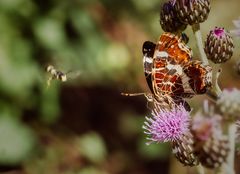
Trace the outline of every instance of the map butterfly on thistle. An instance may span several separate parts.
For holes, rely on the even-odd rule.
[[[161,104],[182,104],[188,106],[184,99],[185,98],[190,98],[197,94],[204,94],[211,86],[212,75],[212,71],[211,67],[207,65],[203,65],[202,62],[196,60],[192,60],[192,52],[190,48],[185,44],[182,37],[171,33],[163,33],[160,38],[156,44],[152,42],[148,41],[144,42],[142,49],[143,55],[144,55],[143,59],[144,71],[147,83],[150,89],[151,93],[146,95],[148,99],[153,100]]]

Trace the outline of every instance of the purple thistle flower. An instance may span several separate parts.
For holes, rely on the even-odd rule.
[[[221,122],[222,120],[220,115],[213,113],[211,113],[210,117],[209,115],[205,115],[205,114],[201,112],[197,112],[195,116],[193,117],[192,122],[192,128],[191,126],[192,131],[196,137],[197,138],[202,141],[207,141],[210,137],[218,138],[222,136]]]
[[[235,30],[232,30],[229,32],[237,36],[238,37],[240,37],[240,18],[237,20],[233,20],[233,22],[236,28]]]
[[[213,31],[214,36],[216,37],[220,37],[220,38],[225,36],[226,34],[226,30],[225,32],[224,28],[215,27],[215,29]]]
[[[146,144],[148,145],[152,143],[153,142],[162,142],[175,141],[179,140],[182,136],[188,132],[189,132],[189,120],[190,114],[185,109],[182,105],[180,105],[170,110],[155,108],[152,112],[152,117],[146,117],[147,122],[146,120],[144,123],[143,129],[145,129],[144,133],[148,135],[148,140],[150,140],[151,141]]]

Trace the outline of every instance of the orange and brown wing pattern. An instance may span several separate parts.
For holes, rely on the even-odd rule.
[[[208,65],[204,65],[199,61],[195,60],[188,63],[184,68],[184,73],[188,76],[189,80],[189,84],[196,94],[202,94],[206,93],[208,89],[212,86],[212,68]]]
[[[161,35],[159,40],[155,48],[155,51],[153,57],[152,80],[152,84],[154,91],[155,95],[160,96],[168,96],[172,98],[193,97],[194,92],[189,85],[187,77],[184,73],[183,70],[184,65],[190,62],[192,56],[191,51],[184,42],[181,41],[181,38],[176,35],[169,33],[165,33]]]
[[[169,95],[172,91],[172,86],[171,79],[174,78],[170,73],[169,75],[167,68],[166,69],[167,63],[168,65],[167,59],[163,58],[156,58],[155,60],[154,58],[153,65],[152,82],[153,82],[154,92],[159,95],[159,94],[164,95]]]
[[[192,56],[192,52],[190,48],[185,44],[179,36],[171,33],[163,33],[160,37],[156,49],[160,51],[164,51],[168,53],[170,59],[176,63],[179,64],[184,64],[190,61]]]
[[[167,96],[175,99],[175,100],[183,98],[189,98],[193,96],[194,95],[194,91],[192,89],[189,84],[189,79],[183,71],[183,66],[177,64],[173,64],[169,62],[166,58],[155,58],[153,62],[153,68],[152,79],[154,92],[157,96],[161,96],[163,97]]]
[[[202,94],[206,92],[211,85],[211,67],[203,65],[200,61],[195,61],[191,60],[192,54],[191,50],[182,40],[179,36],[169,33],[165,33],[161,35],[159,40],[155,46],[154,52],[152,56],[151,62],[151,66],[148,70],[148,67],[144,67],[152,78],[147,80],[152,83],[148,86],[151,86],[154,98],[161,103],[168,103],[182,104],[188,106],[184,98],[190,98],[197,94]],[[148,63],[147,59],[144,61]]]

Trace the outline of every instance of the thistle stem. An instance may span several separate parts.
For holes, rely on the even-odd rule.
[[[208,60],[204,51],[203,43],[200,29],[200,24],[194,24],[193,26],[192,24],[192,29],[194,33],[197,43],[198,49],[199,49],[200,57],[200,58],[203,63],[203,64],[207,65],[209,64]]]
[[[220,96],[222,92],[221,88],[220,88],[218,83],[219,77],[222,71],[221,67],[220,69],[219,67],[215,75],[215,84],[214,84],[216,95],[219,97]]]
[[[222,165],[222,170],[217,173],[218,174],[226,174],[226,173],[230,174],[234,173],[234,170],[231,168],[225,163],[223,164]]]
[[[235,174],[234,170],[234,166],[235,152],[235,138],[236,128],[236,124],[234,123],[230,123],[229,127],[228,128],[228,133],[229,139],[230,149],[227,159],[227,163],[228,167],[232,169],[232,173],[230,174]]]
[[[221,88],[220,88],[218,83],[219,77],[222,71],[222,69],[220,68],[218,68],[217,72],[212,75],[214,75],[213,88],[207,92],[207,94],[214,102],[218,99],[222,92]]]
[[[199,174],[205,174],[205,172],[203,167],[200,163],[197,167],[197,170]]]

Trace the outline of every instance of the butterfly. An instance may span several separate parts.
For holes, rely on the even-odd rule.
[[[183,99],[193,97],[194,95],[206,93],[211,86],[212,76],[212,68],[208,65],[203,65],[202,62],[196,60],[192,60],[192,53],[191,49],[187,46],[182,37],[171,33],[163,33],[160,37],[157,43],[155,43],[148,41],[144,42],[142,49],[144,70],[146,80],[152,94],[148,94],[148,99],[153,100],[157,102],[161,105],[178,104],[182,104],[189,108],[187,102]]]

